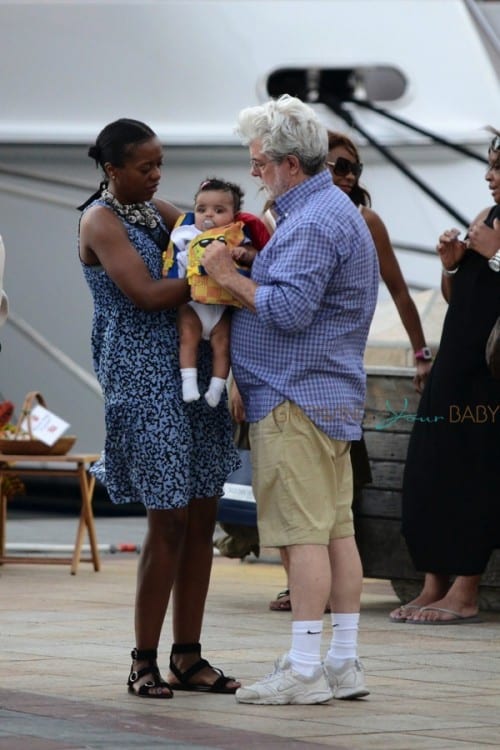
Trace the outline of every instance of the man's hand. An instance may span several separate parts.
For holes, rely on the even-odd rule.
[[[230,390],[229,401],[231,414],[234,421],[238,424],[245,422],[245,411],[242,398],[234,380],[233,380],[231,384]]]
[[[226,244],[217,240],[215,240],[206,247],[202,260],[202,264],[209,276],[210,276],[222,286],[225,287],[224,281],[237,273],[230,251]]]
[[[219,241],[213,241],[206,249],[202,261],[202,263],[208,275],[212,277],[217,283],[228,291],[246,307],[255,312],[255,293],[257,286],[250,278],[247,278],[239,273],[231,256],[230,251],[226,245]]]

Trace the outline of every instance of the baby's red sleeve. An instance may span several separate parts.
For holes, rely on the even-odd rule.
[[[252,244],[259,252],[270,239],[270,234],[264,223],[259,217],[247,212],[239,212],[235,218],[235,219],[243,222],[249,233]]]

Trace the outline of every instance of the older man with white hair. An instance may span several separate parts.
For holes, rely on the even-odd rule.
[[[362,569],[353,531],[350,441],[360,439],[366,388],[363,356],[377,295],[379,274],[376,252],[365,221],[345,194],[333,185],[326,163],[328,146],[327,131],[310,106],[287,95],[240,112],[238,130],[243,142],[249,145],[252,175],[259,177],[269,193],[277,220],[276,232],[254,261],[250,280],[237,273],[222,242],[210,245],[205,256],[205,270],[242,302],[243,308],[234,313],[232,328],[232,366],[250,427],[254,491],[257,502],[260,545],[285,548],[289,561],[289,581],[293,614],[291,650],[277,660],[272,674],[236,691],[238,702],[261,704],[320,704],[333,698],[357,698],[368,694],[357,649]],[[323,662],[320,653],[325,604],[330,599],[334,637]]]

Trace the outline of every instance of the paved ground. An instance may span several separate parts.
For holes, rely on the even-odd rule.
[[[85,563],[74,577],[65,566],[34,565],[6,564],[0,568],[0,626],[3,656],[0,677],[0,750],[131,750],[137,748],[190,748],[198,750],[331,748],[335,750],[475,750],[500,746],[500,615],[486,613],[482,624],[440,627],[389,624],[387,613],[397,602],[388,582],[366,580],[363,594],[360,651],[367,672],[371,696],[359,702],[334,701],[324,706],[264,707],[237,704],[232,696],[177,694],[172,701],[146,701],[129,696],[125,686],[133,643],[132,614],[137,558],[135,553],[102,554],[102,570],[97,574]],[[284,575],[271,550],[261,561],[243,562],[216,557],[203,637],[204,656],[247,683],[269,671],[274,660],[289,644],[290,615],[268,611],[268,602],[284,585]],[[22,514],[8,518],[7,541],[10,545],[36,543],[72,543],[77,519],[50,517],[39,519]],[[101,544],[141,543],[144,518],[97,518],[98,539]],[[160,665],[166,669],[170,642],[170,625],[167,621],[160,651]]]

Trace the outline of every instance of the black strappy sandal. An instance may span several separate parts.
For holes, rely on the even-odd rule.
[[[132,659],[136,661],[147,661],[149,665],[139,670],[134,670],[132,665],[130,674],[127,683],[129,692],[138,697],[143,697],[155,699],[169,699],[173,698],[172,687],[165,681],[161,677],[159,669],[156,663],[157,657],[157,649],[141,650],[134,648],[131,652]],[[142,684],[139,688],[135,689],[134,685],[138,680],[147,675],[151,675],[151,679]],[[167,688],[170,693],[151,693],[150,688]]]
[[[227,676],[219,669],[211,666],[209,662],[201,657],[201,644],[197,643],[191,644],[173,644],[170,657],[170,670],[179,682],[168,685],[173,690],[217,693],[226,694],[234,694],[239,686],[235,687],[228,687],[228,683],[235,680],[235,678]],[[182,673],[174,663],[172,657],[175,654],[186,654],[189,653],[195,653],[199,655],[200,659]],[[210,668],[220,675],[212,684],[195,683],[190,681],[192,677],[206,667]]]

